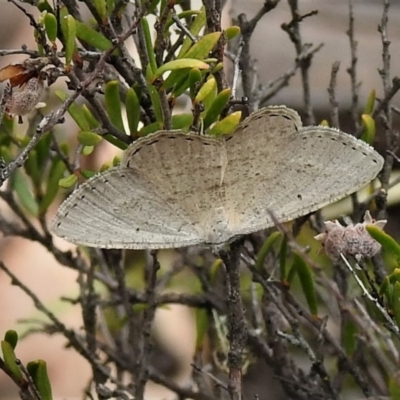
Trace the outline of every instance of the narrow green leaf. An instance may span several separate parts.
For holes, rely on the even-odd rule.
[[[105,99],[106,109],[111,121],[115,127],[117,127],[121,132],[125,132],[122,116],[122,110],[120,97],[119,90],[119,81],[115,80],[116,81],[109,81],[105,86]]]
[[[398,263],[400,263],[400,245],[389,235],[377,227],[373,225],[366,225],[366,229],[371,236],[382,245],[382,248],[386,251],[392,254],[396,257]]]
[[[234,38],[240,34],[241,32],[241,30],[239,26],[230,26],[232,27],[228,27],[224,32],[226,36],[227,40],[230,40]]]
[[[79,127],[82,130],[86,131],[90,131],[90,127],[83,112],[76,103],[72,103],[68,108],[68,112],[73,119]],[[60,90],[55,90],[54,92],[57,97],[62,101],[64,102],[68,99],[68,95],[64,92]]]
[[[126,95],[126,104],[125,102],[127,118],[131,137],[136,136],[138,129],[140,118],[140,104],[138,96],[133,88],[128,88]]]
[[[53,9],[52,8],[48,2],[47,0],[39,0],[36,4],[36,6],[39,10],[41,12],[47,11],[49,13],[53,13]]]
[[[81,153],[82,155],[87,156],[91,155],[92,154],[94,150],[94,146],[83,146]]]
[[[171,121],[172,129],[175,129],[184,130],[188,131],[193,122],[193,115],[191,114],[177,114],[172,116]],[[160,122],[156,122],[151,124],[147,125],[140,130],[140,136],[146,136],[151,133],[153,133],[160,129]]]
[[[98,32],[87,25],[79,21],[76,21],[76,37],[81,40],[85,42],[89,45],[94,47],[102,51],[106,51],[112,47],[112,42],[99,32]]]
[[[311,271],[309,267],[303,259],[298,254],[294,253],[294,261],[293,263],[296,269],[303,291],[305,297],[311,314],[317,318],[318,312],[318,305],[316,293],[313,279]]]
[[[38,163],[38,167],[42,174],[45,170],[47,165],[46,160],[48,160],[50,155],[52,140],[51,135],[44,135],[40,140],[37,145],[36,144],[35,150],[37,154]]]
[[[89,179],[98,174],[98,172],[86,170],[84,169],[83,169],[80,171],[82,176],[86,179]]]
[[[199,308],[197,308],[195,312],[196,320],[196,350],[198,351],[203,347],[204,343],[204,339],[208,329],[208,310]]]
[[[107,19],[107,10],[106,1],[104,0],[92,0],[93,2],[94,7],[99,15],[103,23],[106,23]]]
[[[153,79],[160,77],[164,73],[168,71],[173,71],[180,70],[184,69],[197,68],[201,70],[205,70],[209,69],[209,65],[206,63],[200,60],[188,58],[184,58],[182,59],[178,59],[168,62],[164,64],[155,71]]]
[[[237,111],[228,115],[228,116],[223,119],[212,126],[207,132],[208,135],[217,137],[223,135],[232,133],[236,127],[237,127],[240,122],[241,118],[241,111]]]
[[[115,8],[115,0],[106,0],[107,13],[109,17],[111,15]]]
[[[99,122],[89,109],[85,103],[81,108],[82,113],[84,116],[87,122],[89,127],[94,130],[100,126],[100,124]]]
[[[189,29],[193,36],[197,36],[202,28],[205,26],[206,20],[206,14],[204,6],[200,9],[200,14],[198,14],[192,23]],[[181,48],[178,55],[178,58],[182,58],[182,57],[190,48],[193,44],[192,40],[187,36],[184,40]]]
[[[287,265],[288,259],[287,238],[288,237],[284,236],[281,245],[279,253],[280,274],[280,278],[281,282],[286,283],[287,279],[286,267]]]
[[[13,347],[8,341],[1,341],[1,346],[3,357],[4,362],[9,371],[10,371],[15,378],[22,382],[24,378],[21,370],[17,364],[16,362],[16,358]]]
[[[178,19],[184,19],[193,17],[201,14],[201,11],[195,10],[186,10],[178,14],[177,15]],[[166,28],[168,28],[172,26],[176,22],[171,18],[170,18],[167,23]]]
[[[364,132],[362,133],[361,140],[371,145],[374,141],[376,132],[375,120],[374,119],[371,115],[367,114],[363,114],[361,118],[363,127],[364,127]]]
[[[191,113],[184,113],[182,114],[177,114],[173,116],[172,115],[171,121],[172,129],[188,131],[191,126],[193,122],[193,114]]]
[[[31,376],[34,383],[41,397],[41,400],[53,400],[51,386],[47,371],[47,366],[45,360],[38,360],[34,361],[28,363],[27,367],[28,371]]]
[[[389,378],[389,387],[390,399],[393,400],[399,400],[400,398],[400,374],[397,370],[394,375]]]
[[[10,344],[14,351],[18,342],[18,333],[14,330],[9,330],[5,332],[4,340]]]
[[[208,57],[210,52],[216,45],[221,36],[221,32],[213,32],[203,36],[200,40],[196,43],[184,54],[184,58],[189,58],[201,60]]]
[[[86,146],[95,146],[97,145],[103,140],[102,137],[95,133],[90,131],[80,131],[77,136],[78,142]]]
[[[189,74],[189,78],[190,96],[193,101],[195,97],[199,88],[200,83],[202,79],[202,75],[201,71],[197,68],[194,68],[190,70]]]
[[[62,31],[65,41],[64,46],[65,50],[66,68],[68,71],[75,52],[76,26],[76,21],[71,15],[67,14],[61,18],[61,27]]]
[[[67,189],[71,188],[73,186],[77,183],[78,179],[77,175],[73,174],[70,175],[64,178],[60,179],[58,183],[60,187]]]
[[[35,188],[40,188],[43,178],[41,171],[39,169],[39,164],[38,155],[35,149],[33,149],[29,155],[29,156],[24,165],[24,168],[28,176],[30,177]],[[44,161],[43,159],[43,163],[45,163]]]
[[[46,191],[39,205],[39,214],[41,215],[45,213],[50,205],[51,205],[57,194],[59,189],[59,182],[62,178],[66,169],[64,162],[58,158],[53,161],[52,167],[51,166],[47,183]]]
[[[396,282],[393,284],[392,301],[392,310],[397,326],[400,327],[400,282]]]
[[[148,21],[144,16],[140,21],[141,25],[141,29],[142,28],[145,41],[146,49],[149,58],[149,62],[152,74],[153,76],[157,70],[157,65],[155,57],[154,48],[152,41],[152,39]]]
[[[37,216],[38,214],[38,205],[30,184],[29,184],[28,180],[21,170],[16,170],[12,179],[12,186],[14,190],[19,202],[22,206],[30,215]]]
[[[208,109],[204,118],[204,129],[207,129],[210,125],[218,120],[222,112],[225,108],[230,100],[232,91],[228,88],[221,91],[216,97],[212,103],[209,109]]]
[[[44,17],[44,24],[47,36],[49,40],[53,43],[55,43],[58,33],[58,25],[57,20],[54,14],[46,12],[45,16]]]
[[[256,267],[258,271],[261,271],[266,257],[271,249],[273,244],[275,243],[277,239],[282,237],[282,235],[280,232],[276,231],[269,235],[267,239],[264,242],[257,256],[256,263]]]
[[[221,32],[213,32],[204,36],[187,51],[183,58],[178,58],[178,60],[187,59],[193,59],[205,61],[211,51],[218,41],[221,35]],[[184,75],[182,75],[182,71],[173,71],[164,82],[163,87],[167,89],[173,87],[174,85],[177,87],[181,86],[183,82],[187,77]]]
[[[159,93],[155,86],[151,84],[148,84],[148,89],[150,97],[153,107],[155,113],[156,119],[158,123],[159,129],[162,129],[164,125],[164,121],[161,103]]]
[[[373,113],[375,102],[376,94],[375,90],[371,90],[371,91],[367,100],[367,102],[364,109],[364,114],[370,115]]]
[[[357,346],[358,341],[357,334],[357,329],[356,325],[352,322],[351,321],[347,321],[344,326],[343,336],[343,340],[344,346],[346,353],[349,357],[352,357]]]
[[[215,93],[217,89],[217,86],[215,78],[212,75],[201,87],[198,92],[194,100],[194,103],[199,103],[203,101],[208,96],[213,92]]]

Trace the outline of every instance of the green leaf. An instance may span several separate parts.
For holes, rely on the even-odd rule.
[[[263,245],[258,253],[255,265],[256,265],[256,269],[260,272],[262,271],[263,265],[266,257],[271,249],[273,244],[275,243],[277,239],[282,237],[282,235],[280,232],[276,231],[269,235],[267,239],[264,241]]]
[[[232,90],[228,88],[221,91],[215,98],[207,112],[204,118],[204,129],[206,129],[213,123],[219,119],[220,115],[230,101]]]
[[[125,132],[122,116],[122,110],[120,97],[119,90],[119,81],[115,80],[113,81],[109,81],[105,86],[105,101],[107,112],[113,125],[118,128],[121,132]]]
[[[215,93],[217,89],[217,86],[215,78],[212,75],[201,87],[198,92],[194,100],[194,103],[199,103],[201,102],[212,93]]]
[[[35,150],[37,154],[38,164],[38,168],[43,174],[45,170],[47,165],[46,162],[49,158],[50,153],[51,149],[50,149],[52,142],[52,140],[51,135],[44,135],[40,140],[38,144],[36,145]]]
[[[111,15],[115,8],[115,0],[106,0],[107,12],[109,16]]]
[[[208,57],[210,52],[216,45],[221,36],[221,32],[213,32],[203,36],[200,40],[196,43],[184,54],[184,58],[191,58],[201,60]]]
[[[303,291],[305,297],[311,314],[315,317],[317,317],[318,311],[318,305],[316,293],[313,279],[311,271],[309,267],[303,259],[296,253],[294,253],[294,260],[293,264],[299,277],[300,283],[302,287]]]
[[[143,32],[146,48],[147,53],[149,58],[149,63],[152,74],[153,75],[157,70],[157,65],[155,57],[154,48],[150,31],[149,24],[146,18],[144,16],[140,21]]]
[[[13,350],[15,350],[18,340],[18,333],[14,330],[9,330],[5,332],[4,340],[10,344]]]
[[[87,122],[89,127],[89,129],[93,129],[93,130],[101,126],[99,122],[89,109],[86,104],[83,104],[81,108],[81,111]]]
[[[75,52],[75,48],[76,44],[75,45],[76,35],[76,20],[70,15],[68,14],[61,17],[61,28],[64,38],[65,44],[64,42],[66,66],[67,71],[69,68]]]
[[[161,103],[160,96],[158,91],[154,85],[150,84],[148,84],[148,89],[150,97],[155,114],[157,122],[159,127],[158,129],[162,129],[164,126],[164,121]]]
[[[33,149],[29,155],[29,156],[24,165],[25,170],[27,174],[32,180],[33,185],[38,189],[42,186],[41,185],[43,178],[41,171],[39,169],[39,164],[38,155],[35,149]],[[41,161],[45,164],[45,160]]]
[[[221,36],[221,32],[213,32],[204,36],[187,51],[183,58],[178,58],[178,60],[185,59],[193,59],[200,60],[204,61],[208,56],[210,52],[216,44]],[[165,81],[163,87],[167,89],[173,87],[173,86],[180,87],[187,78],[189,71],[185,74],[181,71],[171,72],[171,73]]]
[[[178,14],[177,15],[178,19],[183,19],[190,18],[194,16],[201,15],[202,13],[201,11],[195,10],[186,10]],[[168,21],[167,25],[166,23],[166,28],[168,28],[174,24],[175,24],[175,22],[171,17]]]
[[[48,179],[47,184],[46,191],[39,205],[39,214],[41,215],[45,213],[55,198],[58,192],[59,188],[59,182],[62,178],[66,169],[64,162],[61,159],[57,158],[53,162],[50,170]]]
[[[188,131],[191,126],[193,122],[193,114],[191,113],[184,113],[182,114],[177,114],[173,116],[172,115],[171,121],[172,129]]]
[[[102,51],[106,51],[112,47],[112,42],[99,32],[98,32],[87,25],[79,21],[76,21],[76,37],[81,40],[85,42],[89,45],[94,47]],[[113,53],[117,54],[117,51],[113,52]]]
[[[193,36],[197,36],[202,28],[205,26],[206,20],[206,16],[205,7],[203,6],[200,11],[200,12],[196,17],[192,23],[189,29]],[[181,47],[179,54],[178,53],[178,58],[182,58],[182,57],[190,48],[193,44],[193,43],[189,36],[186,36]]]
[[[198,351],[203,347],[204,343],[205,336],[207,332],[209,323],[208,320],[208,310],[200,308],[196,308],[195,312],[196,322],[196,350]]]
[[[107,22],[107,10],[106,1],[104,0],[92,0],[94,7],[99,15],[101,19],[104,24]]]
[[[361,118],[364,129],[363,134],[362,132],[361,140],[371,145],[374,141],[376,132],[375,120],[374,119],[371,115],[367,114],[363,114]]]
[[[60,179],[58,183],[60,187],[67,189],[71,188],[73,186],[77,183],[78,179],[77,175],[73,174],[70,175],[64,178]]]
[[[171,121],[172,129],[175,129],[184,130],[188,131],[193,122],[193,115],[191,114],[177,114],[172,116]],[[160,124],[157,122],[147,125],[140,130],[140,136],[145,136],[151,133],[153,133],[159,130],[160,130]]]
[[[19,366],[17,365],[16,360],[17,359],[15,355],[13,346],[7,341],[1,341],[1,346],[4,362],[6,366],[13,376],[13,377],[22,382],[24,378],[21,370]]]
[[[89,179],[98,174],[98,172],[86,170],[84,169],[83,169],[80,171],[82,176],[86,179]]]
[[[47,371],[47,366],[45,361],[40,359],[36,361],[32,361],[27,364],[27,369],[32,378],[33,381],[41,397],[41,400],[53,400],[51,386]]]
[[[173,71],[180,70],[184,69],[197,68],[201,70],[205,70],[209,69],[209,65],[203,61],[192,58],[181,58],[183,59],[178,59],[168,62],[164,64],[155,71],[153,79],[160,77],[164,73],[168,71]]]
[[[400,375],[398,371],[394,373],[394,375],[389,378],[389,387],[390,399],[393,400],[399,400],[400,398]]]
[[[53,13],[53,10],[47,0],[39,0],[36,4],[36,6],[39,10],[40,12],[47,11],[49,13]]]
[[[392,299],[392,310],[397,326],[400,327],[400,282],[396,282],[393,284]]]
[[[280,275],[280,279],[282,283],[287,283],[287,278],[286,267],[288,259],[287,238],[286,236],[283,236],[283,238],[280,249],[279,254]]]
[[[80,131],[77,136],[77,139],[79,143],[84,145],[87,146],[95,146],[97,145],[103,140],[102,137],[95,133],[90,131]]]
[[[228,115],[228,116],[223,119],[212,126],[207,132],[208,135],[217,137],[223,135],[232,133],[236,127],[237,127],[240,122],[241,118],[241,111],[237,111]]]
[[[376,226],[372,225],[367,225],[366,228],[367,231],[371,236],[373,238],[381,244],[383,249],[388,252],[392,254],[396,257],[398,263],[400,263],[400,247],[396,240]]]
[[[374,107],[375,102],[376,94],[375,90],[371,90],[371,91],[367,100],[367,102],[364,109],[364,114],[370,115],[373,113]]]
[[[91,155],[92,154],[94,150],[94,146],[83,146],[82,151],[81,150],[82,155],[87,156]]]
[[[357,329],[356,325],[352,322],[351,321],[347,321],[344,326],[343,337],[343,342],[346,353],[349,357],[352,357],[357,346],[358,341],[357,336]]]
[[[133,88],[128,88],[126,95],[126,102],[125,104],[128,123],[131,136],[135,136],[137,132],[140,119],[140,103],[137,94]]]
[[[90,127],[87,121],[84,113],[79,107],[76,103],[72,103],[68,108],[68,112],[73,119],[82,131],[90,131]],[[57,97],[62,101],[64,102],[68,99],[68,95],[62,91],[60,90],[55,90],[54,92]]]
[[[190,69],[189,76],[190,97],[193,101],[195,97],[199,88],[200,83],[202,79],[202,75],[201,71],[197,68]]]
[[[226,36],[227,40],[230,40],[234,38],[240,34],[241,32],[241,30],[239,26],[230,26],[232,27],[228,27],[224,32]]]
[[[44,24],[47,36],[52,43],[56,41],[58,33],[58,25],[57,20],[54,14],[47,12],[46,13],[44,17]]]
[[[38,214],[38,205],[35,197],[33,193],[32,188],[28,181],[26,177],[21,170],[16,170],[12,179],[12,186],[14,190],[19,202],[22,206],[30,215],[37,216]]]

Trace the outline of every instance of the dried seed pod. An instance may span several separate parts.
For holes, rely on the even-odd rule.
[[[366,211],[363,222],[346,226],[342,226],[338,221],[329,221],[325,222],[326,232],[317,235],[313,238],[322,242],[326,253],[332,261],[337,262],[341,260],[340,254],[342,254],[346,257],[354,257],[358,260],[376,255],[380,251],[381,245],[371,237],[365,228],[368,225],[374,225],[381,229],[384,227],[387,221],[386,220],[374,221],[368,211]]]
[[[39,74],[39,76],[30,78],[27,82],[23,84],[18,88],[13,88],[13,90],[10,98],[6,104],[6,111],[9,116],[12,117],[15,115],[21,116],[29,114],[38,104],[42,94],[44,88],[44,84],[42,74]]]

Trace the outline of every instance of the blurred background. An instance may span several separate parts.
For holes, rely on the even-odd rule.
[[[323,48],[315,55],[311,69],[311,83],[312,101],[318,121],[329,118],[328,88],[332,63],[340,60],[341,66],[338,76],[338,96],[343,126],[348,125],[349,109],[351,101],[350,80],[346,71],[350,64],[350,47],[347,32],[349,20],[347,0],[299,0],[301,14],[317,9],[319,14],[306,19],[301,26],[304,43],[324,44]],[[68,326],[79,328],[81,322],[78,309],[59,302],[60,296],[74,297],[77,293],[76,286],[76,273],[56,264],[51,254],[46,253],[40,246],[22,239],[2,238],[0,242],[0,258],[14,271]],[[33,335],[19,344],[18,354],[23,361],[39,358],[45,359],[48,363],[55,399],[79,399],[90,374],[87,364],[74,352],[64,348],[65,341],[61,337]],[[276,8],[262,18],[254,32],[251,50],[260,79],[259,83],[266,85],[293,67],[296,49],[280,26],[292,18],[286,1],[282,0]],[[361,83],[359,94],[362,108],[371,90],[375,89],[378,97],[382,97],[383,89],[378,70],[382,65],[382,45],[380,35],[377,29],[382,13],[382,0],[354,0],[354,6],[356,39],[358,43],[358,79]],[[192,313],[183,307],[171,307],[159,312],[156,320],[155,333],[159,340],[159,346],[168,350],[172,363],[165,366],[172,370],[175,378],[181,383],[185,382],[190,366],[195,337]],[[17,320],[42,318],[35,309],[31,301],[17,288],[11,286],[9,279],[0,271],[0,337],[8,329],[15,329],[20,332],[26,330],[26,325],[17,325]],[[6,0],[0,0],[0,49],[20,48],[23,44],[36,49],[30,25],[25,16]],[[400,62],[400,0],[393,0],[389,17],[389,34],[393,77],[398,73]],[[285,104],[301,112],[303,107],[301,82],[298,73],[287,86],[273,99],[270,104]],[[230,26],[230,18],[244,12],[250,20],[262,6],[263,0],[230,0],[225,5],[223,26]],[[266,393],[264,399],[281,399],[278,385],[270,374],[266,374],[258,390]],[[14,386],[0,372],[0,400],[19,399]],[[148,391],[148,399],[171,399],[169,394],[153,386]],[[0,67],[25,58],[25,56],[0,57]],[[393,209],[389,230],[397,224],[396,210]],[[71,122],[62,127],[69,132],[77,128]],[[253,386],[251,373],[248,378],[248,388]],[[27,10],[32,12],[34,7],[24,4]],[[399,96],[395,96],[395,103],[399,102]],[[255,394],[249,389],[249,396]],[[59,242],[62,247],[68,244]]]

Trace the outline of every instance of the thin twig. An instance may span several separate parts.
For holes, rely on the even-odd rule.
[[[355,39],[354,24],[354,9],[353,0],[349,0],[349,27],[347,32],[346,32],[349,38],[351,59],[351,64],[347,71],[350,76],[351,86],[351,92],[352,98],[351,111],[352,119],[354,126],[355,130],[358,130],[360,125],[359,120],[359,94],[359,90],[361,83],[357,81],[357,64],[358,60],[357,53],[357,47],[358,43]]]
[[[337,77],[338,72],[340,67],[340,62],[337,61],[332,64],[331,73],[331,77],[329,86],[328,90],[329,96],[331,120],[331,126],[338,128],[340,127],[339,122],[339,104],[336,97]]]

